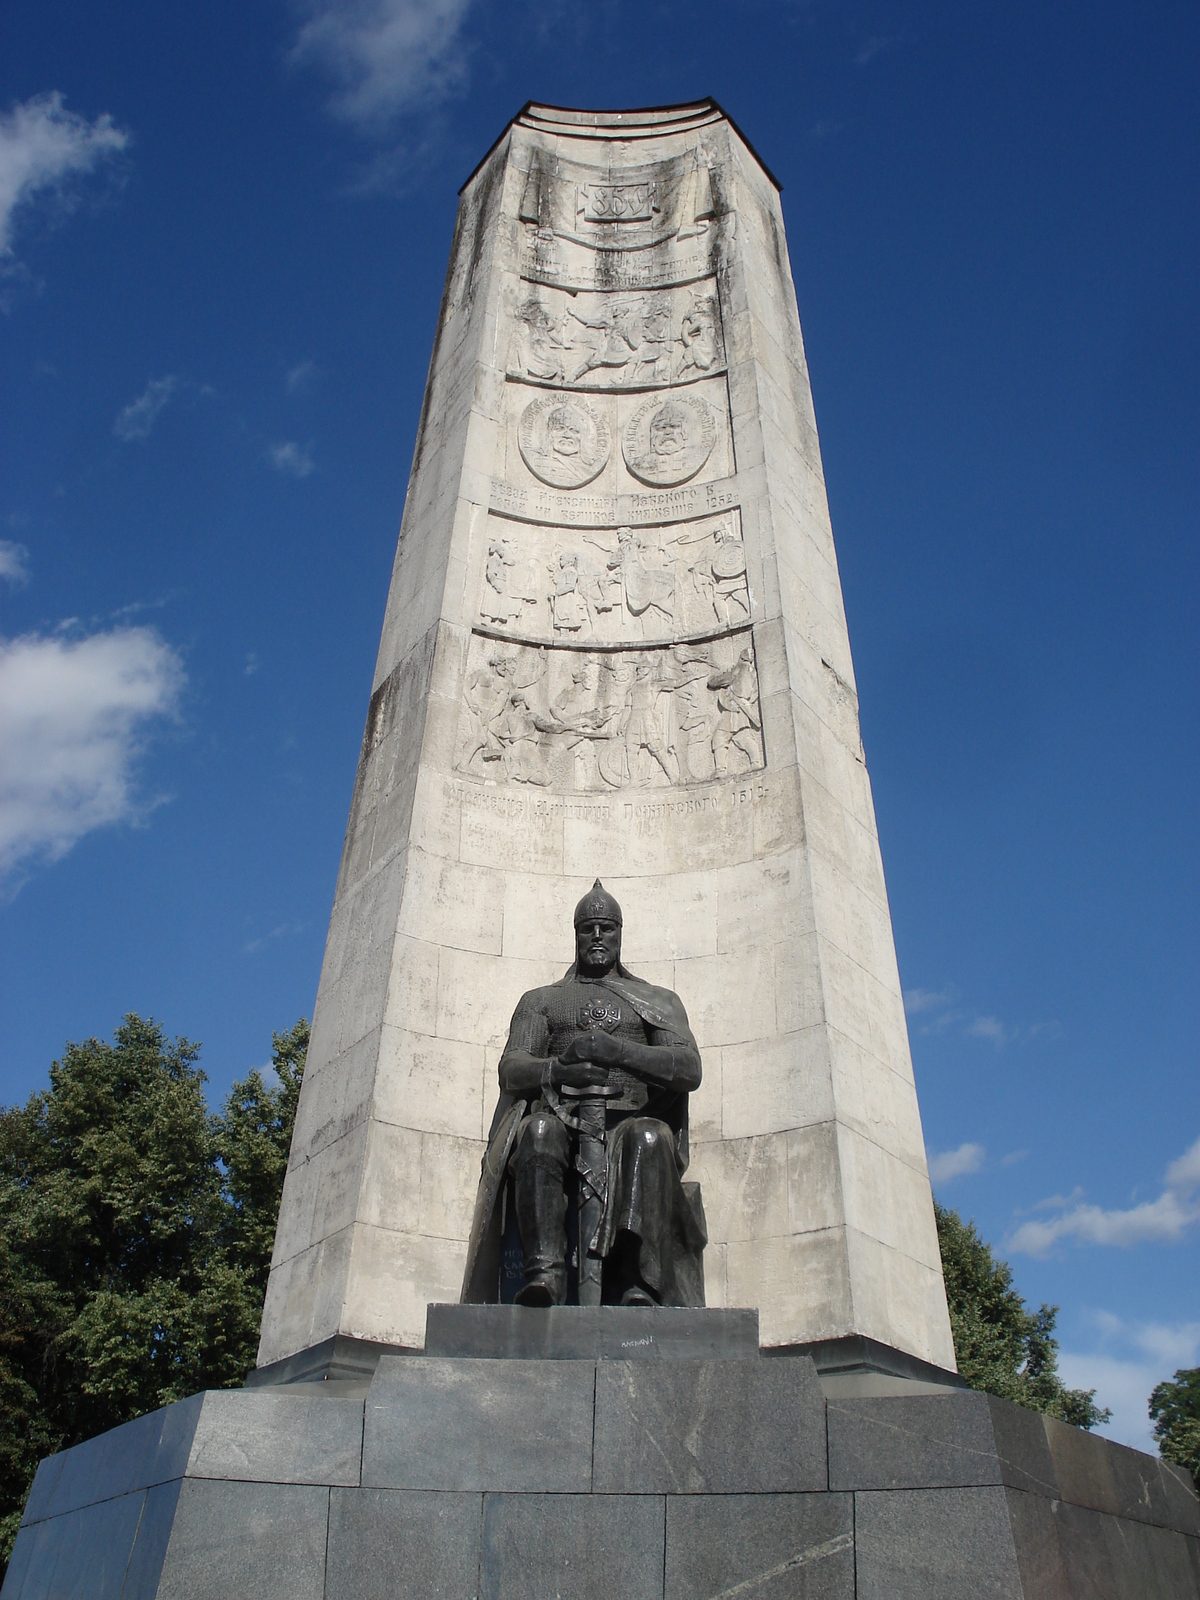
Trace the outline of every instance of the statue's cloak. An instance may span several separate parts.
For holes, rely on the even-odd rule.
[[[461,1297],[462,1303],[486,1303],[496,1300],[502,1241],[501,1199],[509,1162],[531,1101],[502,1092],[496,1107],[481,1168],[481,1176],[469,1240]],[[596,984],[608,989],[631,1007],[650,1027],[670,1032],[696,1047],[683,1004],[671,990],[658,987],[636,977],[619,960],[615,969]],[[671,1124],[681,1171],[686,1169],[688,1154],[687,1093],[680,1093],[680,1115]],[[577,966],[574,962],[554,987],[568,984],[577,977]]]

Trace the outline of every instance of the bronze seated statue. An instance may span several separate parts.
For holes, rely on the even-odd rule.
[[[688,1160],[688,1096],[701,1082],[701,1060],[683,1005],[674,993],[636,978],[620,963],[622,909],[597,880],[575,909],[576,960],[555,984],[529,991],[518,1001],[498,1069],[501,1093],[484,1158],[461,1298],[465,1303],[512,1299],[525,1306],[546,1307],[565,1303],[704,1306],[703,1251],[707,1239],[698,1185],[682,1183]],[[519,1240],[520,1286],[506,1294],[502,1262]]]

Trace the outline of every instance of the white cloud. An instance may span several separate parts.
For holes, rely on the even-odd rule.
[[[184,681],[183,667],[174,651],[149,627],[130,627],[78,637],[31,635],[0,641],[0,879],[12,881],[20,869],[38,861],[59,859],[82,835],[107,824],[136,819],[146,810],[137,794],[134,769],[150,720],[174,713]]]
[[[1005,1042],[1007,1035],[1004,1025],[994,1016],[979,1016],[974,1018],[965,1031],[969,1037],[986,1039],[998,1048]]]
[[[292,394],[305,391],[311,386],[316,376],[317,369],[315,363],[311,360],[305,359],[287,371],[285,382],[288,393]]]
[[[314,465],[310,447],[301,446],[293,441],[285,441],[269,446],[269,457],[272,464],[277,471],[300,478],[306,477],[314,471]]]
[[[1047,1221],[1028,1221],[1018,1228],[1007,1246],[1010,1251],[1044,1257],[1060,1239],[1126,1248],[1145,1242],[1177,1242],[1200,1218],[1200,1138],[1181,1157],[1170,1164],[1166,1172],[1164,1190],[1157,1199],[1126,1209],[1105,1210],[1095,1205],[1071,1204],[1075,1196],[1067,1197],[1062,1214]],[[1041,1203],[1048,1208],[1054,1208],[1056,1200]]]
[[[944,1183],[958,1177],[979,1171],[987,1154],[983,1146],[973,1143],[964,1143],[955,1150],[936,1154],[928,1158],[928,1168],[931,1181],[935,1183]]]
[[[903,1003],[907,1015],[913,1015],[932,1010],[939,1010],[950,1004],[953,997],[949,991],[931,991],[915,988],[903,992]]]
[[[1128,1323],[1108,1312],[1099,1312],[1094,1319],[1100,1331],[1100,1349],[1092,1352],[1060,1351],[1059,1370],[1068,1386],[1096,1390],[1097,1403],[1109,1406],[1114,1413],[1108,1436],[1135,1448],[1158,1453],[1148,1414],[1148,1399],[1154,1387],[1179,1369],[1194,1366],[1200,1359],[1200,1323]]]
[[[0,257],[11,255],[15,212],[39,194],[52,193],[61,201],[67,199],[70,179],[88,173],[126,149],[130,135],[118,127],[107,113],[90,121],[65,109],[62,95],[56,92],[33,97],[0,115]]]
[[[306,0],[307,17],[292,53],[297,62],[317,61],[340,86],[329,103],[336,115],[367,130],[382,130],[397,114],[443,98],[465,81],[465,50],[459,35],[471,0]]]
[[[27,581],[29,575],[28,562],[28,551],[24,545],[12,541],[0,540],[0,579],[17,586]]]
[[[143,393],[123,408],[113,424],[113,433],[124,442],[143,440],[148,437],[160,413],[169,402],[178,385],[176,376],[169,375],[159,379],[151,379]]]

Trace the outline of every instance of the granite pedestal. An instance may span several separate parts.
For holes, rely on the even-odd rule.
[[[42,1462],[3,1589],[3,1600],[512,1600],[779,1600],[795,1596],[836,1600],[1091,1600],[1180,1600],[1200,1596],[1200,1507],[1184,1475],[1161,1461],[975,1392],[892,1373],[908,1392],[828,1398],[811,1354],[761,1357],[746,1335],[754,1313],[691,1312],[657,1339],[645,1334],[653,1312],[570,1308],[571,1318],[507,1308],[431,1308],[428,1348],[471,1346],[477,1354],[380,1354],[370,1377],[306,1380],[196,1396]],[[534,1341],[543,1353],[531,1358],[502,1353]]]

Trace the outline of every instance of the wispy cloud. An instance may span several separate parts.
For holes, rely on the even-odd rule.
[[[76,197],[71,182],[107,163],[127,148],[131,137],[106,113],[90,121],[66,109],[60,92],[40,95],[14,105],[7,113],[0,113],[0,257],[12,256],[16,212],[38,197],[49,197],[68,207]]]
[[[29,572],[27,547],[14,541],[0,540],[0,579],[18,587],[28,580]]]
[[[314,361],[305,359],[288,370],[285,380],[286,388],[289,394],[304,392],[311,387],[316,377],[317,369]]]
[[[173,374],[162,378],[150,380],[142,394],[123,408],[114,422],[112,431],[123,443],[143,440],[149,436],[159,415],[169,402],[178,387],[178,380]]]
[[[257,673],[260,665],[259,658],[256,652],[251,651],[246,654],[244,662],[244,676],[251,676]]]
[[[294,61],[319,65],[338,85],[329,103],[334,114],[368,132],[382,132],[399,114],[439,101],[465,84],[466,50],[461,33],[471,0],[308,0],[303,9],[306,17],[293,50]]]
[[[151,628],[130,626],[73,638],[61,632],[0,640],[0,879],[12,892],[21,874],[38,861],[61,858],[85,834],[104,825],[137,820],[148,810],[137,789],[134,771],[152,721],[175,713],[185,679],[182,664],[174,651]]]
[[[955,1150],[932,1155],[928,1159],[928,1168],[931,1181],[935,1183],[945,1183],[955,1178],[977,1172],[982,1167],[986,1154],[985,1147],[974,1143],[964,1143]]]
[[[951,1003],[953,996],[950,991],[932,991],[919,988],[914,988],[903,992],[903,1002],[906,1014],[910,1016],[944,1008]]]
[[[284,441],[270,445],[268,454],[272,466],[281,473],[301,478],[307,477],[315,470],[310,446],[302,446],[294,441]]]
[[[998,1048],[1006,1042],[1008,1033],[1003,1024],[993,1016],[977,1016],[967,1026],[965,1030],[968,1037],[986,1039]]]
[[[286,923],[277,926],[266,933],[249,941],[243,945],[243,953],[249,955],[256,954],[269,944],[284,937],[297,935],[305,930],[307,923]]]
[[[891,37],[880,34],[873,34],[866,39],[856,54],[855,59],[856,65],[863,67],[878,56],[891,48],[895,42]]]
[[[952,987],[935,990],[919,988],[905,989],[903,997],[906,1014],[909,1019],[921,1018],[917,1029],[922,1035],[936,1036],[954,1033],[964,1038],[984,1040],[999,1050],[1006,1044],[1017,1043],[1027,1044],[1041,1034],[1058,1032],[1058,1023],[1044,1022],[1018,1026],[1008,1025],[995,1015],[978,1013],[971,1008],[958,1003],[958,995]]]
[[[1009,1251],[1043,1257],[1061,1240],[1126,1248],[1146,1242],[1177,1242],[1200,1218],[1200,1138],[1183,1155],[1167,1167],[1163,1191],[1156,1199],[1125,1209],[1107,1210],[1095,1205],[1075,1203],[1075,1195],[1063,1200],[1061,1214],[1047,1221],[1033,1220],[1023,1223],[1008,1242]],[[1059,1197],[1040,1203],[1047,1209],[1057,1209]]]

